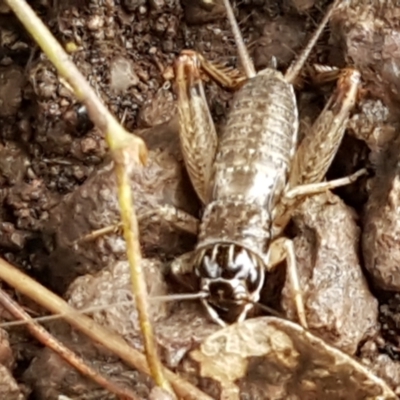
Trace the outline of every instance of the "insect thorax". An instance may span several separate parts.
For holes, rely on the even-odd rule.
[[[270,241],[271,237],[270,233],[271,227],[271,215],[267,209],[254,202],[250,203],[241,201],[226,201],[225,199],[214,201],[207,205],[203,213],[198,239],[197,250],[208,248],[221,243],[229,243],[236,244],[250,251],[261,259],[266,261]]]

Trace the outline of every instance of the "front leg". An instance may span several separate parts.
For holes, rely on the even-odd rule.
[[[270,248],[268,270],[270,271],[280,263],[286,259],[290,284],[290,288],[292,292],[296,308],[299,321],[303,328],[307,329],[308,327],[303,297],[300,284],[296,263],[296,259],[293,241],[287,238],[281,237],[272,242]]]
[[[172,226],[176,229],[180,230],[192,235],[197,236],[199,228],[199,220],[195,217],[190,214],[171,205],[166,204],[146,212],[140,215],[138,219],[139,225],[146,221],[147,223],[152,222],[161,222],[159,221],[167,222],[171,226]]]
[[[193,261],[195,252],[191,251],[186,253],[185,253],[178,257],[173,260],[170,267],[171,272],[176,279],[185,286],[189,289],[195,290],[190,284],[184,277],[192,275],[194,267]]]
[[[198,293],[200,289],[198,277],[196,277],[194,273],[194,269],[195,251],[191,251],[181,255],[173,260],[170,265],[169,272],[173,278],[179,283],[186,289],[193,293]]]
[[[185,232],[194,236],[197,236],[199,228],[199,220],[190,214],[171,205],[166,204],[145,212],[138,215],[138,219],[139,227],[150,223],[154,224],[161,223],[167,223],[174,228]],[[121,234],[122,224],[123,223],[119,222],[118,223],[93,231],[84,236],[77,239],[71,244],[79,244],[95,240],[100,237],[110,234]]]

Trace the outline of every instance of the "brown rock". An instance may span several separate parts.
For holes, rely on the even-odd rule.
[[[306,309],[307,320],[310,330],[334,346],[349,354],[355,354],[360,343],[375,333],[377,328],[378,305],[376,299],[372,296],[362,271],[358,254],[360,230],[356,224],[355,215],[339,198],[329,192],[328,194],[315,196],[308,198],[295,217],[295,222],[300,232],[294,240],[296,254],[297,266]],[[291,293],[287,282],[283,292],[283,307],[287,310],[290,320],[295,318]]]

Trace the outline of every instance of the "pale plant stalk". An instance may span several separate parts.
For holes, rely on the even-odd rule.
[[[132,200],[132,194],[129,183],[127,164],[129,162],[128,151],[124,149],[114,152],[115,172],[119,181],[118,190],[118,196],[124,233],[127,249],[127,255],[130,266],[132,287],[134,295],[144,342],[144,346],[150,370],[156,383],[171,393],[174,393],[167,380],[164,379],[161,362],[159,360],[148,308],[147,292],[144,274],[141,268],[141,254],[139,240],[138,241],[139,233],[138,223]]]
[[[130,346],[122,337],[106,327],[101,326],[93,320],[72,307],[64,300],[1,258],[0,259],[0,279],[16,289],[20,293],[28,297],[54,314],[62,314],[63,318],[75,328],[89,337],[94,341],[101,344],[106,349],[121,358],[127,365],[140,371],[146,374],[150,373],[149,367],[144,355]],[[168,369],[164,368],[165,375],[180,398],[191,400],[211,400],[211,398],[185,380]]]
[[[30,317],[28,313],[4,291],[0,289],[0,304],[16,318],[22,320],[27,323],[28,329],[36,339],[59,355],[59,356],[84,375],[88,377],[107,390],[121,398],[128,400],[139,400],[139,397],[129,389],[121,387],[105,377],[91,367],[80,357],[66,347],[40,325]]]
[[[6,0],[7,4],[13,11],[44,52],[60,74],[72,88],[76,97],[86,106],[89,116],[97,127],[104,133],[115,162],[118,186],[118,193],[121,215],[127,247],[127,254],[131,270],[132,285],[134,290],[141,328],[144,340],[146,354],[152,376],[156,384],[173,395],[173,392],[168,382],[163,376],[161,363],[158,358],[154,337],[147,309],[146,296],[146,286],[140,266],[141,259],[137,221],[134,211],[125,161],[121,163],[116,156],[123,156],[124,161],[128,146],[130,152],[134,151],[134,156],[138,164],[146,162],[147,150],[143,140],[127,132],[110,113],[64,50],[48,29],[24,0]]]

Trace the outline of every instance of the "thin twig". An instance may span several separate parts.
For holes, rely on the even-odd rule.
[[[25,321],[30,332],[36,339],[56,353],[72,366],[84,375],[90,378],[104,388],[120,397],[121,399],[132,400],[138,400],[139,398],[135,393],[128,389],[120,387],[111,381],[110,381],[86,364],[84,360],[79,357],[73,352],[67,348],[41,326],[34,321],[32,319],[10,296],[0,289],[0,304],[16,318]]]
[[[74,327],[118,356],[128,365],[144,373],[149,374],[149,368],[145,356],[138,351],[129,346],[125,340],[120,336],[106,328],[98,324],[90,318],[81,314],[62,299],[52,292],[1,258],[0,259],[0,279],[3,280],[22,294],[30,298],[48,310],[54,313],[60,313],[64,315],[64,319]],[[164,367],[163,372],[179,397],[189,400],[212,400],[210,397],[191,384]]]

